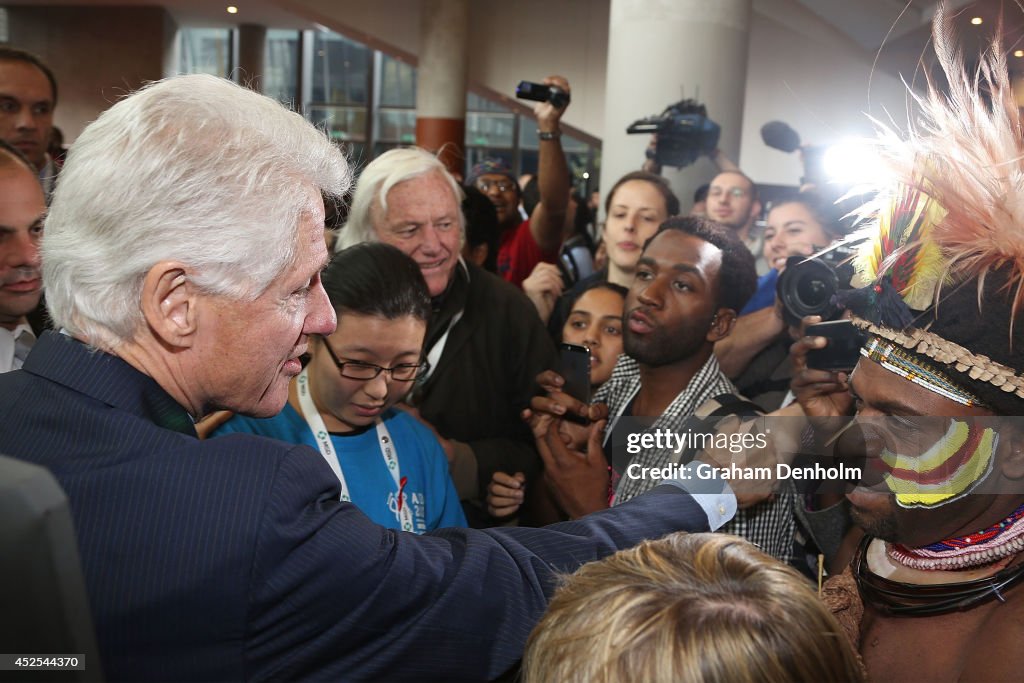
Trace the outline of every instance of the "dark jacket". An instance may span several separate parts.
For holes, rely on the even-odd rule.
[[[373,525],[353,504],[339,502],[340,484],[321,456],[312,449],[245,434],[198,441],[190,416],[155,381],[119,359],[49,331],[36,344],[23,369],[0,375],[0,452],[48,467],[69,495],[104,671],[110,680],[480,680],[501,674],[521,656],[527,635],[544,610],[557,573],[625,547],[678,530],[706,530],[708,518],[690,496],[671,486],[605,513],[546,529],[509,528],[487,531],[448,529],[417,536]]]
[[[452,328],[439,361],[425,384],[415,390],[413,399],[422,416],[445,437],[468,443],[473,450],[479,466],[478,484],[481,496],[495,471],[514,473],[521,470],[531,479],[540,471],[540,461],[533,444],[533,437],[520,415],[536,391],[535,376],[543,370],[556,368],[557,353],[533,305],[522,292],[493,274],[471,264],[461,272],[428,330],[428,348],[441,333],[461,302],[462,316]]]

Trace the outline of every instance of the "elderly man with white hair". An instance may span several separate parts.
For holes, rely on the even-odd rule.
[[[727,518],[736,499],[720,485],[706,496],[690,496],[679,483],[607,513],[545,529],[443,530],[419,536],[378,527],[341,497],[339,480],[315,449],[240,434],[200,441],[193,422],[216,408],[267,417],[281,410],[311,335],[329,335],[337,322],[319,277],[327,262],[322,194],[341,196],[350,184],[345,157],[318,130],[270,99],[211,76],[186,76],[158,82],[116,103],[80,135],[70,154],[47,221],[42,244],[43,276],[56,331],[43,333],[20,370],[0,375],[0,452],[44,466],[54,473],[70,499],[104,672],[109,680],[483,679],[498,676],[521,656],[526,636],[545,608],[556,574],[640,541],[679,529],[707,529]],[[558,435],[549,429],[545,441],[564,451]]]
[[[521,291],[500,278],[460,259],[465,223],[460,207],[463,190],[435,156],[417,147],[390,150],[370,163],[359,177],[348,221],[335,246],[340,249],[370,240],[390,243],[417,260],[434,301],[434,313],[428,324],[426,346],[432,369],[430,376],[413,391],[410,401],[421,416],[438,434],[448,456],[453,478],[462,500],[478,502],[495,472],[520,473],[529,481],[541,468],[531,435],[519,417],[535,390],[535,376],[556,364],[556,350],[532,304]],[[480,505],[465,504],[467,517],[475,527],[491,523]]]

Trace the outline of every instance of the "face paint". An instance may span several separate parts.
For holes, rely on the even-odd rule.
[[[993,456],[999,438],[992,428],[983,428],[975,424],[952,419],[945,435],[921,455],[906,455],[883,448],[880,454],[880,463],[886,485],[895,496],[898,504],[905,508],[931,508],[951,503],[967,493],[987,477],[991,470]]]

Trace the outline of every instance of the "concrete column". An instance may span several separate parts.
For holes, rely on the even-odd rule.
[[[640,118],[660,114],[666,106],[685,98],[694,98],[706,105],[709,117],[723,128],[718,146],[732,161],[738,161],[747,67],[749,30],[752,0],[611,0],[601,180],[602,201],[615,181],[624,174],[640,168],[649,136],[625,134],[626,126]],[[694,190],[716,174],[715,165],[703,158],[680,172],[666,166],[663,172],[680,199],[683,213],[689,210]]]
[[[468,0],[425,0],[422,5],[421,42],[418,71],[416,107],[417,112],[416,133],[416,144],[431,151],[442,150],[441,157],[448,169],[461,175],[463,171],[467,85],[469,9]]]
[[[266,39],[267,30],[265,26],[254,24],[241,24],[238,28],[238,58],[239,82],[243,85],[258,92],[263,92],[263,78],[265,67]]]

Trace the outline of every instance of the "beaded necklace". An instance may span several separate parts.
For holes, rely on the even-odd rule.
[[[1006,518],[981,531],[956,538],[945,540],[919,548],[911,548],[898,544],[886,543],[886,553],[891,560],[908,567],[921,570],[957,571],[990,564],[999,560],[1016,554],[1024,550],[1024,503]]]
[[[874,574],[868,567],[866,549],[874,537],[867,535],[863,538],[854,558],[853,571],[860,593],[865,603],[884,613],[897,616],[919,617],[939,615],[955,611],[966,610],[994,599],[1004,603],[1008,600],[1004,593],[1019,583],[1024,576],[1024,564],[1007,567],[990,576],[963,582],[933,585],[907,583],[890,580]]]

